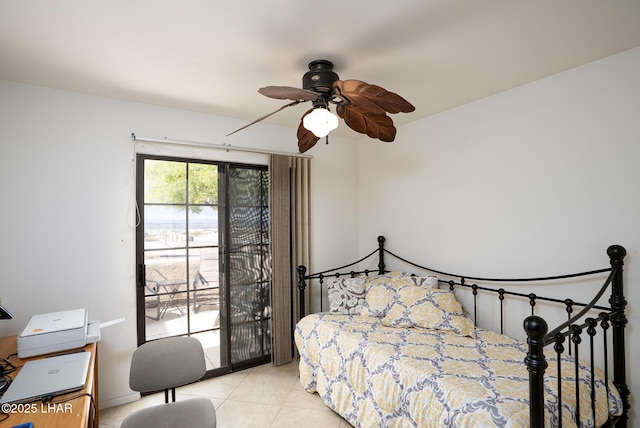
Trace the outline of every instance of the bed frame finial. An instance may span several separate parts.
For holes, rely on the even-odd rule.
[[[613,264],[614,260],[618,263],[622,262],[625,257],[627,253],[625,248],[623,246],[619,245],[611,245],[607,250],[607,254],[608,254]]]

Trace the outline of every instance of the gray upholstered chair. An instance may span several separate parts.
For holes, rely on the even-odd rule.
[[[201,379],[206,371],[204,352],[201,344],[197,339],[190,337],[171,337],[145,343],[135,350],[132,358],[130,372],[130,389],[141,392],[165,391],[165,404],[152,406],[138,411],[126,417],[120,428],[161,427],[195,427],[202,428],[207,427],[216,428],[215,408],[210,400],[205,398],[197,398],[175,401],[175,388]],[[169,402],[168,390],[172,390],[172,402]]]

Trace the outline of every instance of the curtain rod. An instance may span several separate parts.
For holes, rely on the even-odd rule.
[[[177,140],[165,138],[159,138],[137,137],[135,133],[131,133],[131,138],[133,142],[138,141],[165,143],[201,147],[219,149],[230,151],[250,152],[255,153],[285,155],[295,157],[308,158],[312,158],[312,155],[297,153],[293,153],[278,151],[246,147],[233,146],[229,144],[218,144],[212,143]]]

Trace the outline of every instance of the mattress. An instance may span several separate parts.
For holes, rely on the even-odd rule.
[[[476,328],[473,337],[460,335],[450,331],[421,328],[395,328],[382,325],[379,318],[321,313],[306,316],[296,326],[295,339],[300,355],[300,382],[309,393],[317,392],[327,405],[356,427],[529,427],[529,376],[524,362],[527,346],[522,342],[494,332]],[[581,426],[600,426],[612,415],[622,414],[622,401],[611,381],[606,388],[602,373],[598,372],[595,381],[595,425],[590,403],[591,381],[588,367],[579,362]],[[562,379],[571,380],[563,383],[562,424],[566,427],[575,426],[575,365],[568,355],[561,361]],[[545,426],[558,426],[557,395],[557,360],[548,356],[549,365],[545,379]]]

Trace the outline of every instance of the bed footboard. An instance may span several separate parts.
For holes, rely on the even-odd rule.
[[[553,345],[559,357],[564,350],[564,342],[568,337],[575,345],[574,352],[577,361],[578,355],[578,346],[582,340],[581,333],[586,330],[591,342],[591,361],[593,361],[593,342],[598,325],[602,328],[605,372],[608,365],[607,340],[607,332],[610,326],[612,331],[613,370],[613,382],[619,393],[623,403],[623,413],[615,421],[615,427],[627,427],[630,393],[626,380],[626,363],[624,330],[628,322],[625,313],[627,303],[623,293],[623,267],[626,251],[622,246],[614,245],[607,250],[612,268],[609,277],[596,297],[583,310],[567,321],[549,332],[547,322],[540,317],[532,315],[525,319],[524,326],[529,347],[525,363],[529,372],[530,414],[531,427],[544,427],[544,390],[543,386],[545,371],[548,366],[544,353],[544,348]],[[602,312],[598,318],[586,318],[582,324],[577,324],[587,311],[593,308],[600,296],[611,286],[610,312]],[[591,407],[595,410],[595,398],[591,396]],[[559,398],[558,413],[562,413],[561,402]],[[591,370],[591,377],[593,380],[594,368],[592,363]],[[562,391],[560,383],[557,390]],[[578,410],[578,426],[580,422]],[[580,391],[576,386],[575,391]]]

